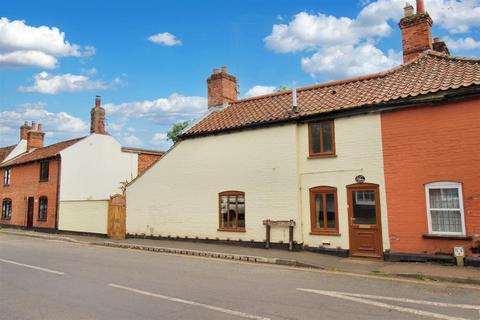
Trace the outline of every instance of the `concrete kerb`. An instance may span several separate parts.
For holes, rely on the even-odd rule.
[[[296,260],[291,260],[274,258],[270,258],[258,256],[243,255],[223,253],[218,252],[204,251],[163,247],[138,245],[138,244],[119,243],[106,241],[104,242],[90,243],[93,245],[129,249],[174,254],[187,255],[218,259],[242,261],[254,263],[273,264],[278,265],[300,267],[308,268],[323,269],[322,267],[302,263]]]

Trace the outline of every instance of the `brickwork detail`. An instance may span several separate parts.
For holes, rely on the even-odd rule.
[[[211,107],[221,105],[227,102],[232,102],[237,100],[237,79],[233,76],[228,73],[226,68],[223,66],[221,72],[217,71],[219,70],[215,68],[213,74],[207,79],[208,91],[208,106]]]
[[[163,156],[161,155],[155,154],[151,154],[141,153],[138,156],[138,175],[141,175],[159,159]]]
[[[431,253],[452,253],[454,245],[462,245],[470,255],[469,249],[472,245],[471,240],[452,240],[424,239],[421,235],[428,234],[428,229],[425,184],[438,181],[453,181],[462,183],[466,230],[467,236],[474,236],[480,233],[480,170],[475,169],[480,160],[480,152],[478,152],[478,137],[480,137],[480,116],[479,99],[459,103],[382,113],[382,131],[389,227],[392,252]]]

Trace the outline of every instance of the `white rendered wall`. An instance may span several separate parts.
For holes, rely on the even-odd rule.
[[[265,228],[261,222],[266,219],[283,220],[294,219],[298,224],[295,234],[295,240],[301,242],[301,231],[296,151],[296,124],[210,136],[182,141],[127,189],[127,233],[152,235],[227,239],[265,241]],[[241,233],[217,231],[219,223],[218,193],[227,190],[245,191],[246,211],[246,232]],[[288,229],[272,229],[272,242],[288,241]]]
[[[121,193],[120,183],[126,180],[130,181],[137,176],[138,156],[132,153],[125,153],[121,151],[121,145],[113,137],[106,135],[93,134],[88,137],[78,142],[61,152],[61,176],[60,201],[95,200],[107,200],[112,194]]]
[[[19,141],[19,142],[6,158],[2,161],[5,162],[6,162],[10,160],[27,151],[27,140],[23,140],[23,139]]]
[[[61,201],[59,205],[59,217],[58,226],[59,230],[70,231],[94,233],[107,234],[108,207],[108,200],[102,201]]]
[[[298,158],[302,193],[301,197],[302,205],[302,215],[304,223],[303,233],[305,244],[312,246],[318,246],[325,242],[330,242],[330,245],[325,247],[349,249],[349,241],[348,207],[346,185],[355,184],[355,176],[364,175],[367,183],[379,184],[380,203],[382,216],[382,226],[383,250],[389,249],[389,244],[383,158],[381,131],[381,120],[379,114],[369,114],[335,119],[335,135],[336,157],[326,158],[308,159],[309,154],[308,143],[308,123],[298,126],[298,141],[299,149]],[[309,189],[316,186],[331,186],[337,188],[339,229],[340,236],[316,235],[311,235]]]

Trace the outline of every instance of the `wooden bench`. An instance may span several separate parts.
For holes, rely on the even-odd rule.
[[[293,235],[294,227],[296,226],[296,222],[293,220],[276,221],[268,219],[263,221],[263,225],[267,226],[266,227],[266,249],[270,249],[270,235],[271,227],[274,227],[289,228],[289,251],[293,251]]]

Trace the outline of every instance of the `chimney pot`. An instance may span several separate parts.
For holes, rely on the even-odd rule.
[[[434,39],[434,43],[438,43],[442,41],[441,40],[439,37],[435,37]]]
[[[213,74],[218,74],[219,73],[219,69],[218,68],[214,68],[213,70]]]
[[[418,0],[416,1],[417,7],[417,14],[425,14],[425,9],[424,0]]]
[[[42,129],[42,124],[40,123],[38,123],[37,131],[40,131],[41,133]]]
[[[411,4],[407,2],[405,7],[404,8],[404,15],[405,17],[409,17],[414,15],[414,9],[412,5]]]
[[[32,121],[31,126],[31,130],[35,131],[36,129],[36,125],[35,121]]]
[[[228,72],[227,71],[227,67],[223,66],[222,65],[221,72],[223,74],[227,74]]]
[[[95,107],[100,107],[101,105],[101,97],[97,95],[95,99]]]
[[[44,138],[45,134],[46,133],[42,132],[42,126],[40,122],[38,125],[38,131],[34,121],[32,121],[32,125],[31,128],[27,128],[28,130],[26,133],[27,147],[27,151],[34,149],[42,148],[44,143]]]

